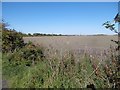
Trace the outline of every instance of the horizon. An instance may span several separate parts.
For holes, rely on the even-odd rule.
[[[54,36],[54,35],[58,35],[59,36],[59,35],[63,35],[63,36],[97,36],[98,35],[98,36],[102,36],[103,35],[103,36],[118,36],[118,34],[114,33],[113,34],[61,34],[61,33],[39,33],[39,32],[34,32],[34,33],[23,33],[23,34],[30,34],[33,35],[33,34],[46,34],[46,35],[53,35]],[[22,33],[22,32],[21,32]],[[39,35],[38,36],[39,36]]]
[[[112,35],[116,34],[102,26],[103,23],[107,21],[113,21],[114,18],[118,11],[118,2],[4,2],[2,3],[3,19],[10,24],[9,28],[14,29],[17,31],[24,33],[29,33],[33,34],[34,33],[53,34],[72,35],[90,35],[103,34]]]

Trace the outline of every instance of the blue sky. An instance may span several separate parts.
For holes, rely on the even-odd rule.
[[[108,21],[112,21],[115,15],[117,14],[118,10],[118,3],[116,2],[3,2],[2,5],[2,16],[4,20],[10,24],[10,27],[8,28],[13,28],[24,33],[37,33],[35,32],[43,33],[68,34],[80,34],[84,35],[99,34],[114,34],[114,33],[110,31],[105,29],[102,25],[104,22]]]

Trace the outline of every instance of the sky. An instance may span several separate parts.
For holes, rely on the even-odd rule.
[[[10,24],[9,28],[11,28],[24,33],[48,33],[53,34],[51,33],[58,34],[66,34],[70,35],[72,34],[83,35],[102,34],[115,34],[109,30],[105,29],[102,25],[104,22],[109,21],[113,21],[113,19],[117,13],[118,11],[118,3],[116,2],[2,2],[2,16],[4,20]]]

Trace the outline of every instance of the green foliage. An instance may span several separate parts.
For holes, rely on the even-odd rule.
[[[39,59],[39,54],[35,60],[40,60],[35,64],[29,63],[30,65],[29,67],[26,62],[27,61],[29,60],[27,59],[32,57],[25,58],[22,56],[20,56],[24,54],[20,54],[22,50],[21,51],[13,53],[13,55],[9,54],[11,53],[5,54],[3,56],[3,77],[4,75],[7,79],[9,83],[9,87],[14,88],[53,88],[86,88],[87,84],[93,83],[94,84],[96,88],[105,88],[110,87],[107,82],[103,78],[105,75],[103,70],[105,69],[101,68],[95,69],[97,68],[92,65],[97,65],[97,63],[93,63],[90,58],[89,55],[86,54],[84,58],[80,61],[76,63],[74,54],[71,52],[66,56],[62,56],[62,60],[60,60],[60,58],[55,57],[57,58],[52,57],[51,59],[43,58]],[[32,61],[34,59],[28,59]],[[28,50],[28,51],[30,50],[26,49],[25,52]],[[32,48],[31,50],[33,50]],[[94,72],[95,71],[97,72]]]
[[[33,36],[61,36],[61,34],[57,35],[58,34],[47,34],[37,33],[33,33]]]
[[[12,29],[8,29],[7,26],[9,26],[9,24],[4,22],[4,20],[1,24],[0,22],[0,31],[2,31],[2,35],[1,33],[2,39],[2,51],[3,53],[8,52],[13,52],[13,51],[21,48],[25,46],[24,39],[23,41],[23,36],[25,36],[27,35],[20,32],[15,31],[17,30]]]
[[[24,63],[27,67],[28,66],[34,65],[38,62],[44,59],[45,57],[43,52],[43,48],[40,48],[39,46],[39,48],[33,44],[31,43],[26,44],[23,48],[22,48],[18,50],[13,52],[8,59],[9,59],[10,63],[14,63],[13,62],[17,65]]]
[[[9,87],[14,88],[30,88],[37,87],[35,88],[42,87],[43,87],[45,80],[46,82],[51,74],[50,71],[51,73],[50,69],[45,61],[38,62],[36,65],[29,67],[25,66],[24,63],[22,63],[18,65],[17,65],[12,62],[10,63],[8,59],[9,55],[4,55],[3,58],[4,59],[3,64],[3,76],[8,80],[9,86]]]
[[[12,52],[16,49],[22,48],[25,44],[21,35],[22,34],[20,34],[14,30],[2,30],[2,52],[10,52],[8,51]]]
[[[28,36],[32,36],[32,34],[30,33],[28,33]]]
[[[109,30],[116,32],[114,33],[118,33],[116,29],[115,31],[115,24],[113,24],[109,21],[106,22],[102,25],[106,27],[104,28],[111,29]]]

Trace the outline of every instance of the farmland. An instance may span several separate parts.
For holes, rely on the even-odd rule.
[[[100,55],[102,51],[102,54],[105,50],[107,52],[110,48],[110,46],[115,47],[116,47],[116,44],[113,42],[111,42],[111,39],[116,40],[118,40],[118,36],[114,36],[110,35],[112,36],[108,35],[110,36],[52,36],[36,37],[26,37],[22,38],[24,39],[24,42],[28,42],[30,41],[34,43],[35,45],[39,45],[44,47],[48,49],[50,49],[50,51],[52,51],[56,52],[57,49],[60,53],[62,53],[63,54],[68,51],[68,52],[71,51],[75,53],[77,52],[78,53],[84,53],[82,52],[86,50],[87,52],[88,50],[88,53],[92,55],[97,54],[98,54],[99,57],[99,53]],[[48,53],[48,52],[49,51],[45,52]]]
[[[85,49],[89,48],[98,49],[103,49],[101,50],[106,49],[107,49],[111,46],[109,45],[115,46],[115,45],[112,41],[111,43],[111,39],[116,40],[118,40],[118,36],[114,36],[110,35],[108,36],[53,36],[37,37],[25,37],[23,38],[25,42],[31,41],[35,44],[39,44],[44,46],[47,47],[51,46],[56,49],[60,49],[67,50],[65,49],[70,50],[70,49],[72,50]]]

